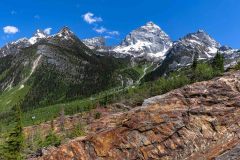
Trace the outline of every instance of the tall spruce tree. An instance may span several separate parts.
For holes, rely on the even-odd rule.
[[[4,148],[3,146],[4,154],[4,158],[7,160],[19,160],[23,159],[22,155],[24,139],[23,134],[22,120],[21,113],[21,109],[19,105],[17,105],[13,107],[13,111],[14,121],[15,125],[14,128],[9,134],[5,143]]]
[[[195,73],[196,71],[196,69],[198,65],[198,53],[195,53],[193,57],[192,70],[191,81],[195,81],[196,77]]]
[[[198,53],[194,54],[192,66],[193,71],[194,70],[196,70],[198,63],[198,54],[196,54]]]
[[[223,55],[218,52],[217,53],[213,60],[212,65],[213,68],[215,73],[223,73],[224,71],[224,59]]]

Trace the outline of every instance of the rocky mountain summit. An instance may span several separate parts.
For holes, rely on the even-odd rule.
[[[57,34],[52,35],[48,35],[42,31],[38,29],[34,35],[30,38],[23,38],[18,40],[14,42],[9,43],[1,48],[0,49],[0,57],[3,57],[9,55],[15,55],[19,53],[22,49],[29,47],[41,41],[47,41],[52,42],[52,40],[57,39],[62,41],[71,39],[78,39],[71,30],[67,27],[63,27]],[[58,42],[60,42],[59,40]]]
[[[96,37],[91,39],[86,39],[82,41],[90,48],[97,51],[102,52],[107,52],[117,58],[122,57],[130,56],[134,60],[143,60],[158,63],[161,69],[161,74],[184,67],[189,66],[192,62],[195,56],[199,60],[203,60],[207,61],[212,59],[218,51],[222,53],[226,59],[226,63],[225,67],[227,68],[237,63],[233,60],[239,58],[239,54],[238,50],[225,46],[223,46],[203,30],[199,30],[196,32],[187,34],[187,35],[175,42],[172,42],[169,36],[158,26],[152,22],[148,22],[146,25],[142,26],[128,34],[121,44],[115,47],[107,47],[104,40],[100,37]]]
[[[164,95],[158,96],[145,100],[144,105],[125,112],[118,113],[104,117],[94,122],[88,126],[90,133],[85,137],[80,137],[67,143],[57,148],[51,149],[38,159],[41,160],[47,160],[51,159],[58,160],[66,160],[77,159],[81,160],[102,159],[113,159],[117,160],[126,159],[170,159],[174,160],[187,159],[193,159],[197,160],[204,159],[238,159],[240,155],[239,149],[240,141],[240,126],[239,122],[240,116],[240,71],[226,73],[223,77],[215,78],[214,80],[196,83],[170,92]]]
[[[240,56],[240,52],[236,49],[232,49],[231,47],[223,46],[210,36],[209,34],[202,30],[198,30],[197,32],[191,33],[185,36],[177,41],[173,43],[172,47],[168,51],[164,60],[159,62],[158,67],[154,69],[151,73],[147,74],[145,81],[146,80],[147,81],[152,80],[176,70],[184,68],[192,65],[193,61],[195,58],[199,61],[210,61],[214,58],[217,53],[218,52],[222,54],[223,54],[225,60],[224,61],[225,65],[224,63],[225,69],[226,69],[230,68],[238,63]]]
[[[1,48],[0,49],[0,58],[8,55],[15,55],[19,53],[22,49],[29,47],[32,45],[33,45],[43,39],[49,38],[47,37],[49,36],[42,31],[41,30],[37,30],[35,34],[29,39],[26,38],[22,38],[18,40],[7,44]]]
[[[34,35],[34,36],[29,39],[30,44],[32,44],[32,45],[38,42],[42,39],[48,38],[48,35],[46,34],[42,31],[38,29]]]
[[[102,47],[105,47],[106,46],[106,42],[104,41],[106,41],[104,37],[93,37],[95,38],[83,39],[82,42],[91,49],[98,49]]]
[[[169,51],[162,65],[162,69],[169,70],[175,70],[182,67],[185,67],[192,64],[195,55],[199,60],[209,60],[213,58],[214,57],[221,46],[220,44],[211,37],[205,32],[203,30],[199,30],[199,31],[187,35],[179,40],[173,44],[173,46]]]
[[[171,41],[169,36],[158,26],[152,22],[148,22],[147,24],[133,31],[127,35],[125,39],[121,42],[121,44],[113,49],[114,52],[119,53],[131,55],[134,57],[143,57],[146,59],[150,59],[154,60],[158,59],[159,60],[164,58],[166,53],[172,45],[172,41]]]
[[[24,48],[29,47],[31,44],[27,38],[23,38],[18,40],[14,42],[12,42],[7,44],[1,48],[0,49],[0,58],[3,57],[7,56],[8,55],[13,55],[19,53],[20,50]]]

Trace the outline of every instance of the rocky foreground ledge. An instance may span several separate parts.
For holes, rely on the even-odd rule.
[[[98,160],[108,159],[112,160],[151,159],[160,159],[169,160],[173,159],[180,160],[186,159],[193,160],[217,159],[218,160],[239,159],[240,155],[240,72],[232,72],[224,75],[224,76],[210,81],[197,83],[175,90],[164,95],[151,98],[145,101],[143,106],[133,109],[129,111],[108,116],[96,121],[89,126],[90,132],[87,137],[83,137],[73,140],[67,144],[65,144],[56,149],[49,150],[43,157],[37,158],[40,160]]]

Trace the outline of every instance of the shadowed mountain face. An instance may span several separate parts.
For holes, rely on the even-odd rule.
[[[59,160],[66,160],[77,159],[81,160],[102,159],[114,159],[118,160],[123,159],[184,159],[220,159],[238,159],[240,155],[239,151],[240,139],[239,121],[240,117],[240,71],[232,73],[227,73],[222,77],[209,81],[197,83],[175,90],[166,94],[145,100],[143,106],[135,108],[129,111],[119,113],[104,117],[94,122],[88,126],[90,132],[86,137],[82,137],[72,141],[57,148],[50,150],[42,157],[37,159],[44,160],[54,159]]]

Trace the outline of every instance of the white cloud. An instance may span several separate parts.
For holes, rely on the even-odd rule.
[[[45,30],[44,28],[44,33],[50,35],[48,34],[52,34],[51,33],[52,28],[46,28]]]
[[[93,24],[94,23],[103,21],[104,20],[100,17],[95,17],[93,13],[89,12],[88,12],[82,16],[84,20],[85,21],[90,24]]]
[[[113,37],[109,36],[104,36],[105,39],[111,39]]]
[[[103,27],[99,27],[101,28],[94,28],[92,29],[98,33],[102,33],[101,34],[107,31],[107,29]]]
[[[109,31],[108,34],[115,36],[116,36],[120,35],[119,31]]]
[[[4,33],[9,34],[15,34],[20,31],[19,30],[17,27],[13,26],[5,26],[3,29]]]

